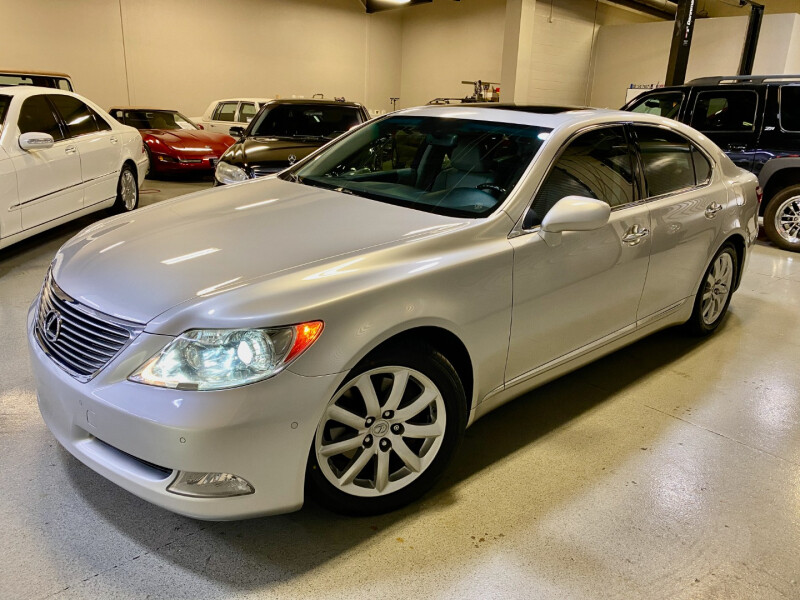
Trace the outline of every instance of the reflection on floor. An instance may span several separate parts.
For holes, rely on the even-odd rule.
[[[0,561],[0,598],[344,598],[800,598],[800,369],[800,257],[759,243],[725,325],[712,339],[687,339],[679,330],[664,331],[509,404],[470,428],[456,462],[443,482],[423,502],[394,514],[368,519],[344,519],[312,505],[295,514],[237,523],[203,523],[173,515],[139,500],[81,465],[57,445],[39,417],[25,349],[24,315],[59,244],[98,217],[88,217],[0,252],[0,455],[2,462]],[[142,204],[210,185],[158,181],[147,183]]]

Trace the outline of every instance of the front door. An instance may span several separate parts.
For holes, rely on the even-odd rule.
[[[554,164],[537,193],[524,224],[524,233],[510,240],[514,250],[514,298],[512,326],[506,381],[511,381],[545,365],[557,364],[582,348],[621,335],[635,327],[638,306],[646,276],[650,251],[650,219],[648,207],[638,202],[638,189],[636,172],[623,125],[590,130],[573,139]],[[565,232],[559,245],[548,245],[538,233],[541,220],[557,201],[568,195],[587,196],[605,201],[613,207],[609,222],[598,230]]]
[[[121,153],[120,136],[112,132],[110,125],[84,102],[71,96],[61,95],[48,96],[66,125],[68,139],[74,143],[80,156],[82,180],[84,184],[84,206],[90,206],[114,198],[117,192]]]
[[[18,194],[16,205],[10,208],[20,210],[22,230],[29,229],[79,210],[83,207],[83,193],[80,157],[77,147],[63,132],[51,105],[45,95],[30,96],[23,102],[18,121],[19,133],[38,132],[50,134],[55,142],[51,148],[26,151],[19,149],[12,159],[17,174]]]

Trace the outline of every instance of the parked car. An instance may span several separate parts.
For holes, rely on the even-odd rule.
[[[38,87],[19,86],[0,89],[0,249],[35,234],[91,212],[113,206],[122,211],[131,211],[139,205],[139,188],[147,169],[147,158],[141,138],[135,129],[121,125],[94,103],[74,93]]]
[[[118,107],[109,111],[119,122],[138,129],[146,145],[150,165],[151,173],[161,174],[203,171],[213,170],[219,158],[229,146],[235,142],[234,138],[226,134],[199,130],[192,121],[177,111],[173,110],[126,107]]]
[[[75,91],[70,76],[64,73],[31,71],[0,70],[0,87],[21,85],[43,87],[58,89],[69,91]]]
[[[761,206],[764,228],[771,241],[782,249],[800,252],[800,75],[711,77],[693,80],[682,86],[664,87],[639,95],[625,106],[625,110],[669,117],[688,124],[702,132],[720,146],[737,165],[756,174],[763,192],[764,200]]]
[[[240,126],[245,127],[251,122],[262,106],[272,99],[266,98],[242,98],[240,99],[225,99],[213,101],[202,116],[192,118],[193,121],[204,129],[227,134],[232,126]]]
[[[246,129],[233,127],[229,132],[240,139],[220,159],[215,174],[216,184],[230,184],[281,171],[350,129],[370,119],[367,109],[358,103],[333,100],[283,99],[267,103]]]
[[[307,491],[335,510],[365,515],[395,509],[429,490],[452,458],[467,425],[512,398],[659,329],[683,323],[699,334],[713,333],[723,320],[757,235],[757,178],[735,166],[709,139],[681,123],[653,116],[589,109],[463,105],[408,109],[370,121],[277,176],[201,192],[94,225],[67,242],[59,251],[28,316],[29,345],[42,416],[54,435],[79,460],[129,491],[170,510],[201,519],[234,519],[299,509]]]

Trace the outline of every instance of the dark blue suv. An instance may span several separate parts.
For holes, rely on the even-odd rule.
[[[784,249],[800,252],[800,75],[712,77],[693,80],[684,85],[659,88],[644,93],[631,100],[623,109],[635,112],[655,114],[681,121],[704,133],[727,153],[733,162],[757,175],[763,192],[761,214],[764,218],[764,229],[772,242]]]

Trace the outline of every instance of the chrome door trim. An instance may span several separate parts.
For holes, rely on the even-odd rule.
[[[106,174],[62,188],[58,190],[42,195],[38,197],[14,204],[9,206],[8,211],[28,205],[37,201],[45,199],[56,194],[84,185],[91,183],[98,180],[103,179],[116,174],[116,172],[111,172]]]
[[[685,304],[687,297],[672,304],[649,315],[637,320],[637,326],[641,327],[649,324],[676,311],[679,308]]]

